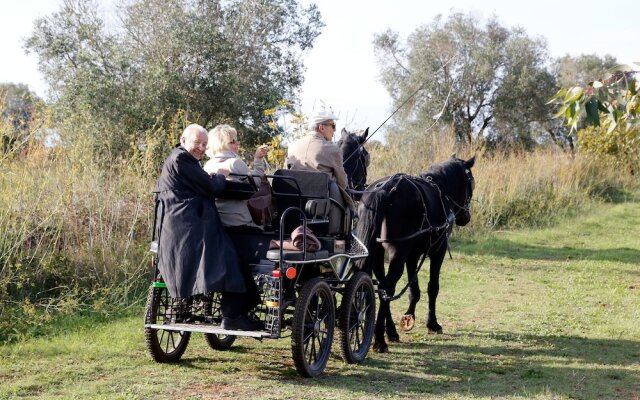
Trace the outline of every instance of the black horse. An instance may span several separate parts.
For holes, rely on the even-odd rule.
[[[341,133],[341,137],[338,142],[338,146],[341,148],[343,156],[343,165],[348,178],[348,185],[355,200],[359,200],[360,196],[358,192],[366,190],[367,169],[369,162],[369,152],[363,147],[369,133],[368,127],[361,135],[347,131],[343,128]]]
[[[409,298],[410,304],[406,314],[411,321],[406,323],[412,327],[416,304],[421,296],[416,273],[427,255],[430,259],[430,279],[428,285],[429,309],[427,324],[429,331],[441,333],[442,329],[436,319],[436,300],[439,290],[439,275],[448,245],[448,237],[454,224],[464,226],[470,222],[470,203],[474,186],[474,180],[471,170],[475,162],[475,156],[467,161],[454,157],[447,161],[434,165],[425,173],[415,177],[403,174],[398,174],[373,182],[364,193],[358,210],[359,218],[356,235],[360,238],[369,250],[369,256],[363,261],[362,268],[370,274],[374,274],[384,292],[381,296],[375,332],[374,351],[379,352],[389,351],[384,336],[385,330],[390,341],[398,341],[399,337],[391,316],[390,302],[395,294],[396,285],[404,270],[406,264],[410,291]],[[384,251],[389,252],[389,267],[386,275],[384,268]]]

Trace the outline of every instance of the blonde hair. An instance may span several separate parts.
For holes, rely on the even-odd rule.
[[[217,152],[223,151],[230,150],[230,144],[237,140],[237,133],[236,129],[226,124],[222,124],[216,126],[208,132],[208,137],[209,145],[207,148],[206,153],[209,157],[213,157]]]

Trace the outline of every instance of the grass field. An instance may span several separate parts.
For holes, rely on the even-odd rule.
[[[442,335],[427,335],[424,326],[426,314],[426,292],[420,302],[416,329],[401,335],[401,343],[390,345],[391,354],[371,354],[363,364],[352,366],[333,356],[322,378],[301,379],[294,370],[288,338],[259,342],[253,339],[239,339],[230,351],[216,352],[208,348],[202,335],[195,335],[181,363],[172,365],[155,364],[148,355],[144,344],[142,307],[116,319],[78,316],[52,326],[48,337],[32,339],[0,347],[0,398],[79,399],[215,399],[219,398],[290,399],[364,399],[387,398],[409,399],[428,398],[451,399],[640,399],[640,210],[640,202],[600,205],[561,225],[543,230],[502,231],[477,239],[453,240],[453,260],[445,259],[438,308],[439,321],[446,332]],[[406,306],[406,296],[393,304],[396,318],[400,316]],[[420,279],[424,288],[428,278],[424,273]]]

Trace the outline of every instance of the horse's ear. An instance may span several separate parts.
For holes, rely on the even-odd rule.
[[[471,169],[474,166],[476,158],[476,157],[475,153],[474,156],[470,159],[467,161],[465,161],[465,166],[467,169]]]
[[[453,159],[457,158],[457,157],[456,153],[452,153],[451,158],[455,158]]]
[[[364,132],[362,136],[363,139],[366,139],[368,137],[369,131],[369,127],[367,127]]]
[[[348,133],[344,127],[343,127],[341,131],[341,133],[343,136],[347,134],[348,134]]]

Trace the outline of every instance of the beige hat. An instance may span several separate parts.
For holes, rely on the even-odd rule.
[[[324,110],[317,113],[313,115],[309,118],[309,126],[312,126],[328,120],[334,120],[334,121],[339,119],[336,115],[335,116],[330,108],[328,111]]]

